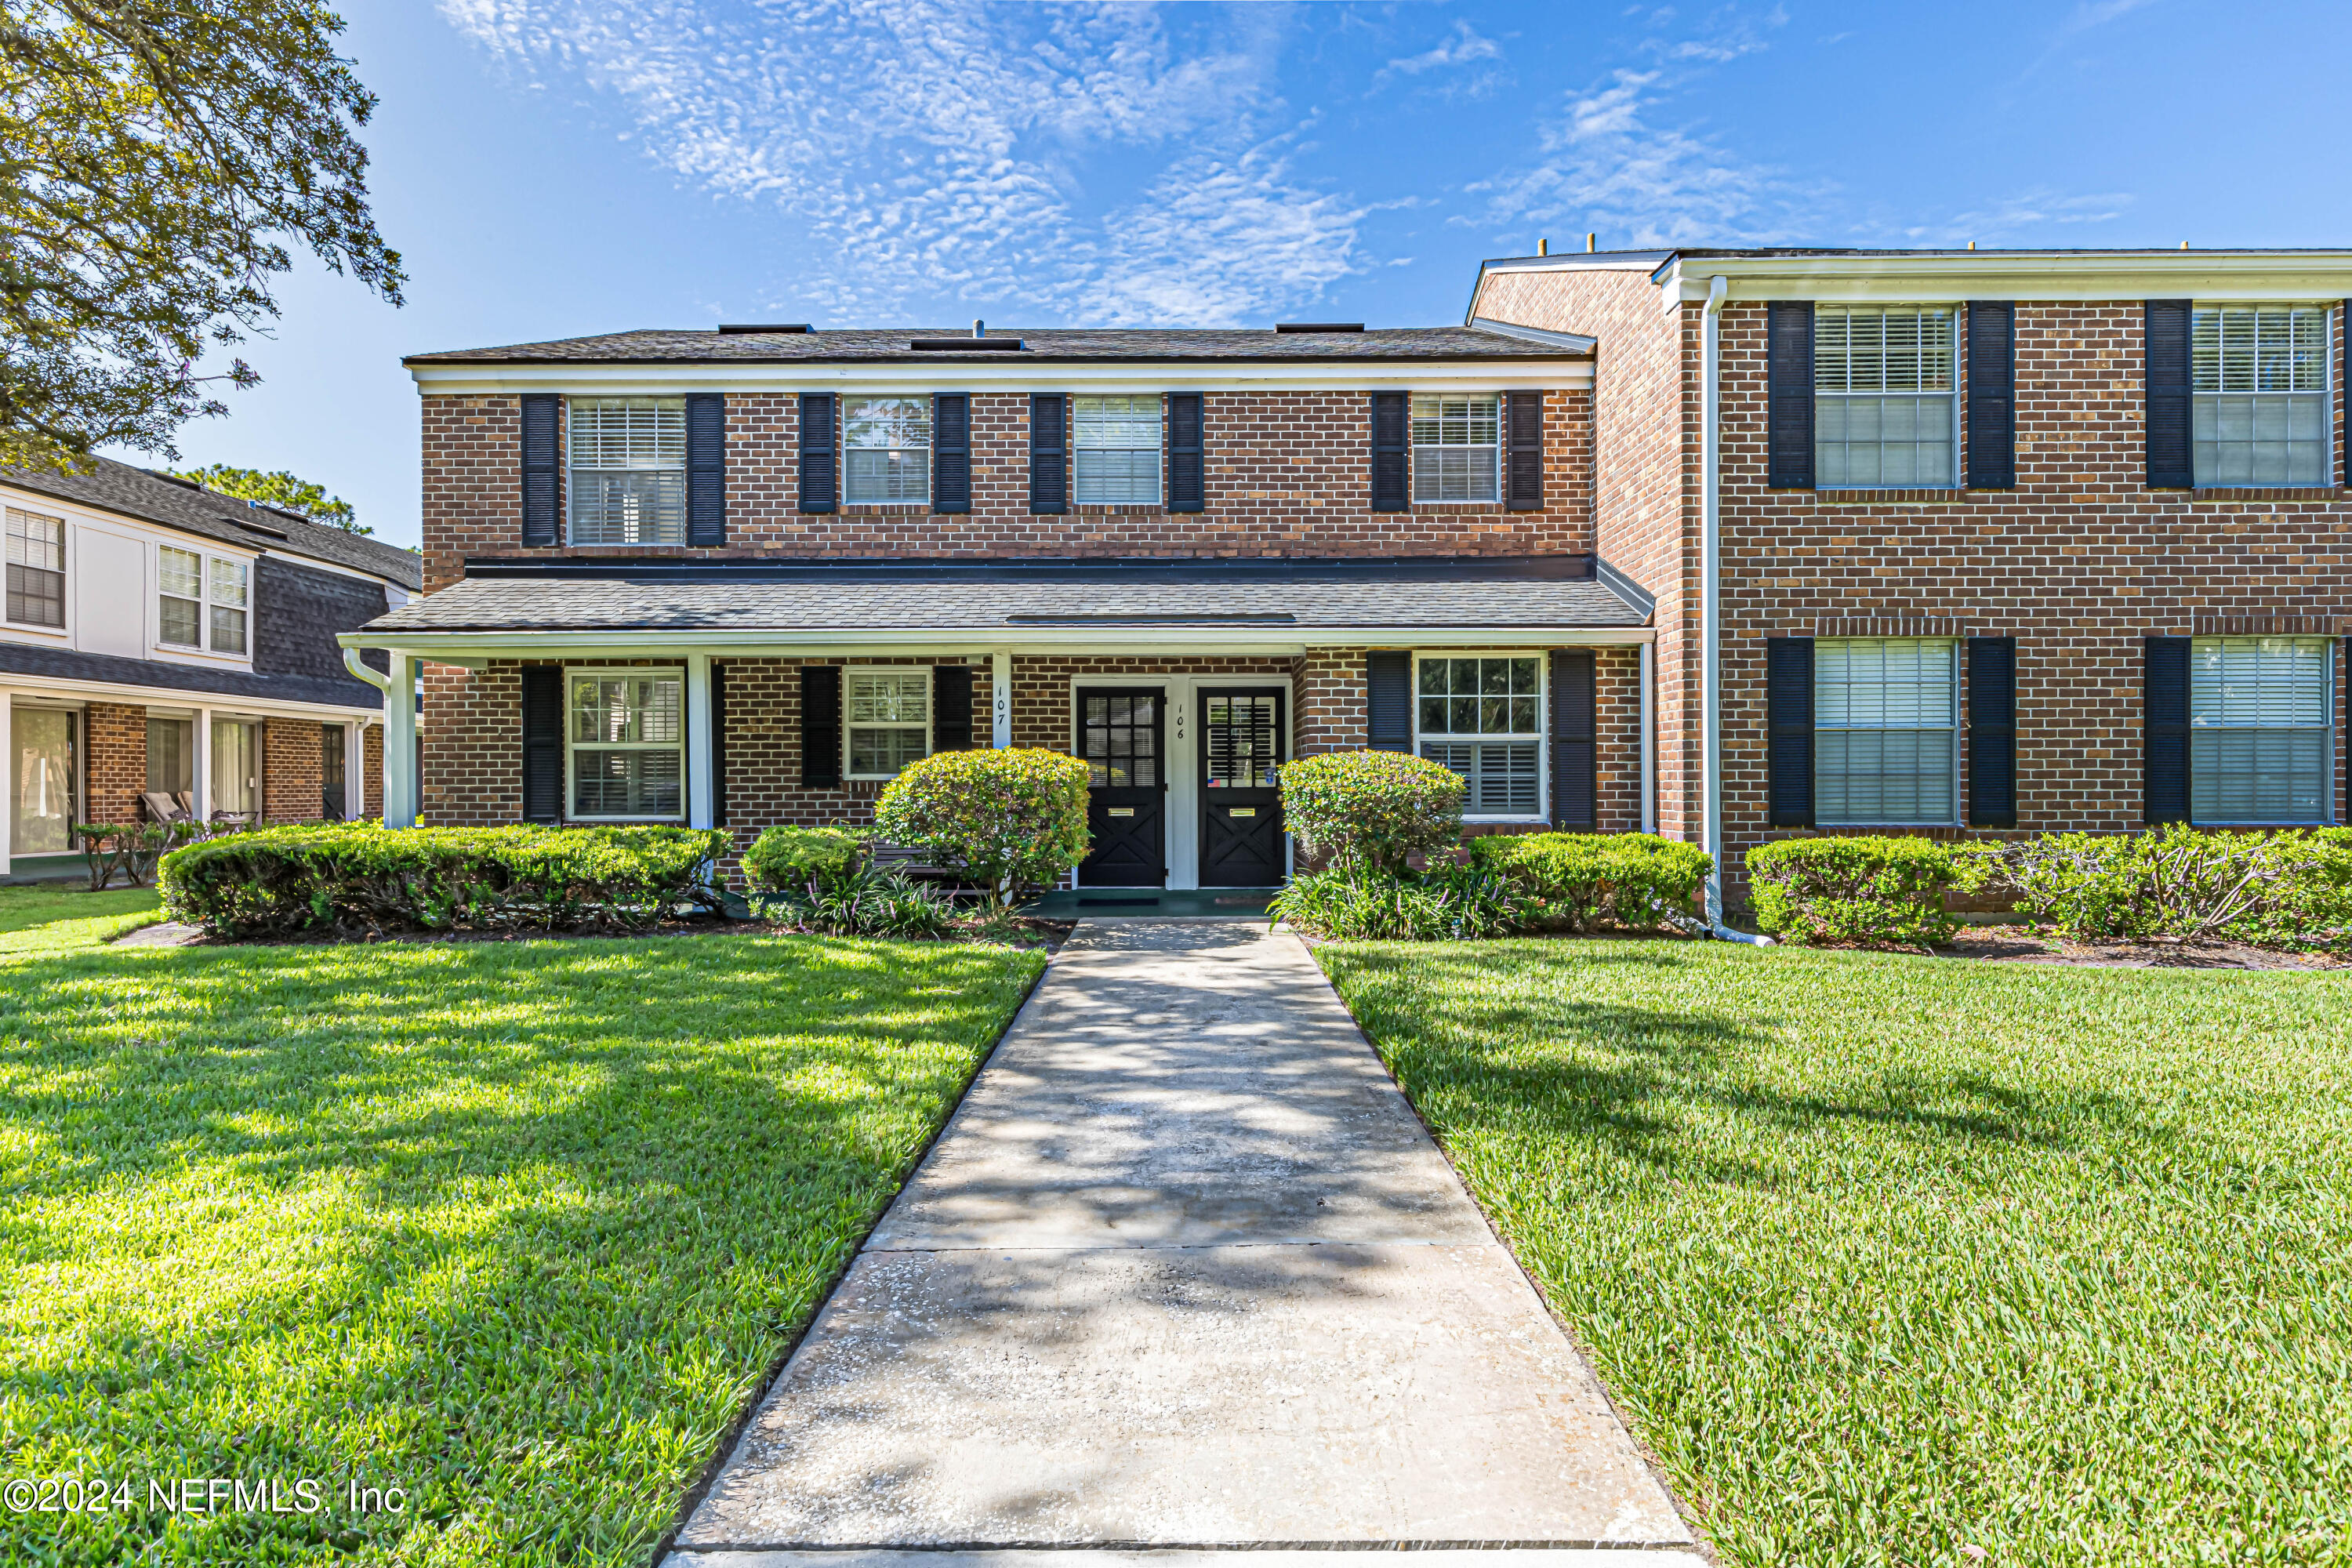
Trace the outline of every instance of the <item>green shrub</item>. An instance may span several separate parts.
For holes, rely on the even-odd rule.
[[[991,910],[1002,910],[1030,889],[1051,887],[1087,856],[1089,841],[1087,816],[1087,765],[1079,759],[1042,748],[944,752],[913,762],[886,787],[876,805],[876,831],[888,842],[923,848],[960,867],[989,893]]]
[[[578,828],[522,826],[491,828],[421,827],[400,829],[354,823],[287,826],[227,835],[173,850],[161,862],[160,885],[167,912],[216,934],[236,936],[419,930],[645,930],[685,903],[716,910],[715,860],[730,845],[726,832],[656,826]]]
[[[1580,932],[1604,928],[1647,931],[1670,929],[1689,933],[1699,930],[1695,906],[1713,862],[1700,847],[1653,835],[1542,833],[1482,836],[1469,842],[1473,862],[1510,879],[1537,903],[1536,925]]]
[[[1269,917],[1318,938],[1345,941],[1433,941],[1481,939],[1507,935],[1526,928],[1536,909],[1534,903],[1505,877],[1477,866],[1445,862],[1421,877],[1365,868],[1333,868],[1298,874],[1270,901]]]
[[[951,928],[955,912],[945,899],[893,870],[853,867],[846,874],[816,874],[804,884],[790,885],[757,900],[760,917],[784,929],[827,935],[919,939],[939,938]]]
[[[1976,850],[1930,839],[1903,837],[1827,837],[1783,840],[1760,846],[1747,854],[1752,900],[1760,929],[1778,936],[1807,943],[1849,943],[1869,946],[1924,946],[1948,941],[1959,922],[1943,908],[1947,890],[1969,890],[1981,884],[1988,868]]]
[[[105,890],[119,871],[131,887],[144,887],[154,874],[162,856],[179,846],[228,833],[252,831],[249,824],[181,822],[143,822],[133,824],[73,824],[72,832],[79,841],[89,867],[91,891]]]
[[[856,875],[865,860],[865,849],[856,834],[841,828],[811,828],[779,824],[763,831],[741,858],[747,883],[755,889],[804,889],[841,884]]]
[[[1397,876],[1409,872],[1412,855],[1434,856],[1454,848],[1461,837],[1465,780],[1439,763],[1391,751],[1360,751],[1326,753],[1289,763],[1279,773],[1285,821],[1305,851],[1335,869],[1377,871]]]
[[[2074,940],[2220,939],[2284,949],[2352,950],[2352,829],[2231,833],[2177,826],[2130,836],[2052,835],[1994,847],[2002,881],[2014,894],[2018,911]]]

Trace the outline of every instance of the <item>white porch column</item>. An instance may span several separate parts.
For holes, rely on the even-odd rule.
[[[992,730],[992,747],[1005,750],[1013,744],[1012,679],[1012,656],[1008,650],[995,650],[991,655]]]
[[[0,689],[0,770],[5,770],[6,783],[4,791],[0,791],[0,875],[8,875],[13,849],[13,832],[16,816],[16,782],[21,774],[13,735],[13,692]]]
[[[711,655],[693,652],[687,659],[686,720],[688,777],[688,825],[697,829],[715,826],[714,758],[711,692]]]
[[[1639,688],[1641,830],[1648,835],[1657,832],[1654,720],[1654,645],[1644,641],[1639,648]]]
[[[198,707],[192,729],[193,742],[192,749],[191,795],[194,818],[198,822],[209,822],[213,806],[211,789],[213,711],[207,707]]]
[[[415,827],[419,800],[415,744],[416,732],[415,689],[419,661],[404,650],[392,649],[385,699],[384,738],[383,746],[384,823],[387,827]]]

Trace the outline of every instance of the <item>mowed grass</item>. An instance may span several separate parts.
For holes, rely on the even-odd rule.
[[[162,919],[159,894],[152,889],[117,889],[96,892],[76,887],[32,884],[0,887],[0,961],[98,946],[110,939]]]
[[[2352,1563],[2352,975],[2087,970],[1669,942],[1537,942],[1320,948],[1324,965],[1491,1215],[1596,1363],[1725,1562],[1742,1565]]]
[[[0,969],[0,1477],[130,1480],[132,1506],[102,1513],[0,1513],[0,1562],[13,1563],[642,1563],[729,1426],[911,1166],[1043,964],[1042,955],[988,946],[699,935],[652,940],[103,951]],[[150,1504],[149,1478],[214,1478],[321,1483],[320,1512],[169,1512]],[[351,1484],[405,1491],[405,1511],[359,1516],[346,1506]]]

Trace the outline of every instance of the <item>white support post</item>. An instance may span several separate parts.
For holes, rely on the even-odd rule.
[[[1639,754],[1642,832],[1654,835],[1657,830],[1656,800],[1654,674],[1654,645],[1644,641],[1639,648]]]
[[[212,710],[201,707],[196,711],[192,730],[191,793],[194,819],[199,823],[210,821],[213,808],[211,787],[212,760]]]
[[[711,691],[711,656],[707,653],[690,653],[687,664],[688,809],[689,827],[709,828],[715,826],[714,763]]]
[[[1007,749],[1013,745],[1013,729],[1012,655],[1008,650],[996,650],[991,654],[991,701],[992,715],[992,746],[996,749]]]
[[[384,738],[383,746],[384,824],[388,827],[415,827],[420,797],[417,780],[415,690],[419,662],[406,651],[390,649],[390,671],[385,694]]]
[[[0,689],[0,770],[4,770],[9,782],[5,799],[0,799],[0,875],[8,874],[11,866],[10,858],[13,852],[13,833],[16,818],[16,781],[21,777],[21,769],[16,755],[13,731],[13,693]]]

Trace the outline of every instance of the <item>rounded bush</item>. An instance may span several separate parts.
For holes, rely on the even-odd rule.
[[[840,828],[811,828],[781,824],[764,830],[741,858],[746,879],[754,889],[801,889],[838,884],[856,874],[864,858],[864,849],[855,834]]]
[[[1293,762],[1280,771],[1280,787],[1286,823],[1309,855],[1326,860],[1333,869],[1407,874],[1412,855],[1434,856],[1453,849],[1460,841],[1465,782],[1439,763],[1384,750],[1326,753]]]
[[[1948,942],[1959,923],[1944,907],[1947,890],[1970,890],[1982,883],[1986,863],[1973,848],[1916,837],[1824,837],[1775,841],[1748,851],[1747,861],[1756,917],[1762,931],[1800,942],[1919,947]]]
[[[923,848],[957,863],[988,891],[992,908],[1002,909],[1029,889],[1050,887],[1086,857],[1089,843],[1087,812],[1087,764],[1076,758],[1047,749],[1016,748],[940,752],[912,763],[887,785],[876,805],[876,829],[890,843]]]
[[[1642,931],[1670,930],[1695,932],[1697,929],[1696,900],[1713,862],[1699,847],[1648,834],[1538,833],[1483,836],[1470,841],[1473,862],[1510,879],[1540,906],[1535,921],[1544,927],[1581,932],[1602,926]]]

